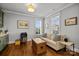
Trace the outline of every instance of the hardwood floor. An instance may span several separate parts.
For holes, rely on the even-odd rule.
[[[2,56],[34,56],[34,54],[32,50],[32,42],[30,41],[28,42],[26,43],[28,44],[23,44],[20,46],[16,46],[13,44],[8,45],[2,52],[0,52],[1,57]],[[70,54],[70,51],[64,52],[66,51],[62,50],[58,52],[56,52],[52,49],[47,46],[47,53],[42,56],[72,56],[72,54]],[[77,53],[74,54],[77,56],[79,55],[78,53]]]

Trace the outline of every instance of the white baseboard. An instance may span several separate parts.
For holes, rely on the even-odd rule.
[[[8,45],[9,44],[15,43],[15,41],[9,41]],[[32,40],[28,40],[26,41],[30,41]]]
[[[79,49],[78,48],[74,48],[74,52],[78,52],[79,54]],[[15,41],[9,41],[8,45],[9,44],[15,43]],[[73,48],[67,48],[70,49],[72,52],[73,50]],[[26,40],[29,41],[33,41],[31,40]]]
[[[15,43],[15,41],[9,41],[8,45],[9,44]]]
[[[79,54],[79,49],[78,48],[74,48],[74,53],[75,52],[78,52]],[[69,48],[72,52],[73,50],[72,48]]]

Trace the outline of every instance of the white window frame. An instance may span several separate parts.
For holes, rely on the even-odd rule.
[[[41,32],[38,34],[36,34],[36,23],[35,26],[35,34],[38,35],[42,35],[43,33],[43,23],[42,19],[36,19],[35,22],[35,24],[37,20],[40,20],[41,22]]]
[[[60,19],[60,13],[58,13],[54,15],[51,17],[51,33],[53,33],[53,28],[52,23],[53,17],[59,16]],[[59,20],[59,33],[60,35],[60,31],[61,27],[60,29],[61,23],[60,25],[61,20]]]

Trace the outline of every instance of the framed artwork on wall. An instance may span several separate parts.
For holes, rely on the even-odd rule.
[[[17,23],[17,28],[21,29],[25,29],[28,28],[28,22],[25,20],[18,20]]]
[[[77,17],[71,17],[73,18],[69,18],[65,20],[65,26],[76,25],[77,23]]]

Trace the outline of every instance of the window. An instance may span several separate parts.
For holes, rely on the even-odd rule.
[[[52,29],[54,34],[59,34],[60,30],[60,19],[59,14],[58,16],[54,16],[51,21],[51,23]]]
[[[36,20],[35,22],[36,34],[42,34],[42,21],[40,20]]]

